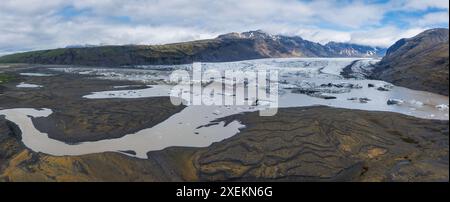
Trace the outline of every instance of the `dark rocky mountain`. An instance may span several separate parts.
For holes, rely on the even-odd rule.
[[[271,35],[258,30],[249,32],[224,34],[212,39],[170,44],[162,45],[136,45],[114,46],[82,47],[77,47],[38,51],[14,54],[0,57],[0,63],[22,63],[45,64],[63,64],[86,65],[109,66],[140,65],[165,64],[177,64],[190,63],[194,61],[215,62],[234,61],[252,59],[280,57],[375,57],[376,54],[384,53],[375,48],[351,44],[339,43],[331,43],[324,45],[305,40],[297,36],[293,36]]]
[[[378,79],[386,80],[397,85],[419,90],[429,91],[445,95],[449,94],[449,29],[438,28],[425,31],[412,38],[404,39],[399,40],[387,50],[386,55],[376,66],[372,77]]]

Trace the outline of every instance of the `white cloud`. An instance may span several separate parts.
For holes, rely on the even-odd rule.
[[[447,11],[445,12],[435,12],[427,14],[420,19],[416,21],[417,25],[424,26],[431,26],[443,24],[448,24],[449,22],[449,12]]]
[[[304,30],[299,30],[296,35],[302,36],[304,39],[324,44],[331,41],[340,42],[349,42],[351,38],[351,33],[347,32],[337,31],[332,30],[312,29],[302,29]]]
[[[58,8],[68,3],[68,1],[60,0],[45,0],[47,1],[39,0],[2,0],[1,2],[0,11],[3,12],[11,12],[18,15],[27,15],[42,14],[43,12],[48,13],[53,12]]]
[[[0,8],[0,52],[20,51],[26,49],[43,49],[61,47],[74,44],[158,44],[208,38],[212,38],[220,34],[236,31],[240,32],[249,30],[262,29],[275,34],[299,35],[306,39],[322,43],[330,41],[349,42],[371,45],[388,46],[400,38],[410,36],[435,25],[448,23],[448,1],[437,0],[433,1],[392,1],[386,4],[367,4],[360,0],[349,3],[338,1],[258,0],[249,0],[245,1],[235,0],[212,1],[206,0],[146,0],[131,0],[126,2],[117,0],[2,0]],[[401,29],[393,25],[382,24],[384,15],[388,12],[415,10],[424,10],[428,8],[435,8],[447,10],[429,13],[418,18],[411,18],[409,27]],[[86,12],[64,17],[63,8],[72,8]]]
[[[349,42],[353,43],[360,44],[375,46],[387,47],[391,45],[401,38],[409,38],[414,36],[425,30],[425,28],[418,28],[400,29],[392,26],[388,26],[382,28],[372,29],[365,31],[356,32],[352,34]]]
[[[447,9],[448,11],[449,7],[449,1],[447,0],[406,0],[401,1],[393,1],[397,3],[397,4],[400,3],[401,4],[400,8],[406,10],[413,10],[411,9],[418,10],[425,10],[429,8]]]
[[[383,5],[371,4],[364,4],[360,2],[355,2],[347,5],[341,6],[332,1],[313,1],[310,5],[310,9],[315,11],[315,17],[323,20],[327,22],[332,24],[350,28],[356,28],[367,25],[377,25],[381,21],[386,10]]]

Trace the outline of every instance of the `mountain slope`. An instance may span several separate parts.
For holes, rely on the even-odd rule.
[[[362,45],[347,43],[328,42],[325,46],[331,50],[336,55],[338,55],[342,57],[353,57],[357,56],[362,57],[377,57],[384,56],[386,52],[386,48],[374,47],[366,46]]]
[[[177,64],[190,63],[194,61],[213,62],[221,62],[263,58],[280,57],[373,57],[373,54],[368,54],[368,50],[374,49],[370,47],[359,46],[351,51],[344,51],[351,47],[355,47],[355,45],[338,44],[326,46],[303,39],[297,36],[289,37],[291,36],[272,35],[259,31],[251,31],[249,32],[224,34],[212,39],[170,44],[162,45],[138,45],[116,46],[108,46],[73,48],[67,48],[19,53],[0,57],[0,63],[23,63],[46,64],[63,64],[109,66],[140,65],[165,64]]]
[[[386,55],[376,66],[372,77],[379,79],[388,81],[397,85],[403,86],[414,89],[428,91],[448,95],[449,87],[449,29],[431,29],[423,32],[412,38],[399,40],[387,50]]]

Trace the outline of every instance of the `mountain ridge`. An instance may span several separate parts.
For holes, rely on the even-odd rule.
[[[371,77],[377,79],[385,80],[394,84],[407,87],[412,89],[428,91],[448,96],[449,92],[449,30],[445,28],[437,28],[427,30],[411,38],[400,39],[393,45],[387,49],[386,54],[379,63],[375,65],[374,71]]]
[[[142,65],[181,64],[196,62],[223,62],[265,58],[300,57],[379,57],[384,53],[383,49],[360,45],[345,43],[339,43],[335,42],[324,45],[306,40],[298,36],[271,35],[260,30],[237,33],[236,32],[220,35],[217,38],[160,45],[139,45],[74,47],[35,51],[7,55],[0,57],[0,63],[21,63],[44,64],[76,65],[99,66],[119,66]]]

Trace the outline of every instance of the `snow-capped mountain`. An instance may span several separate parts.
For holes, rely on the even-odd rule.
[[[336,54],[343,57],[380,57],[384,56],[386,52],[386,48],[374,47],[348,43],[330,42],[325,45],[327,47]]]
[[[326,45],[306,40],[298,36],[271,35],[260,30],[246,32],[224,34],[212,39],[194,41],[162,45],[133,45],[111,46],[71,47],[59,49],[29,52],[21,53],[0,57],[0,62],[36,63],[41,64],[67,64],[101,66],[119,66],[165,64],[182,64],[191,63],[195,61],[204,62],[221,62],[265,58],[302,57],[366,57],[375,58],[382,57],[385,51],[384,49],[352,44],[330,42]]]

